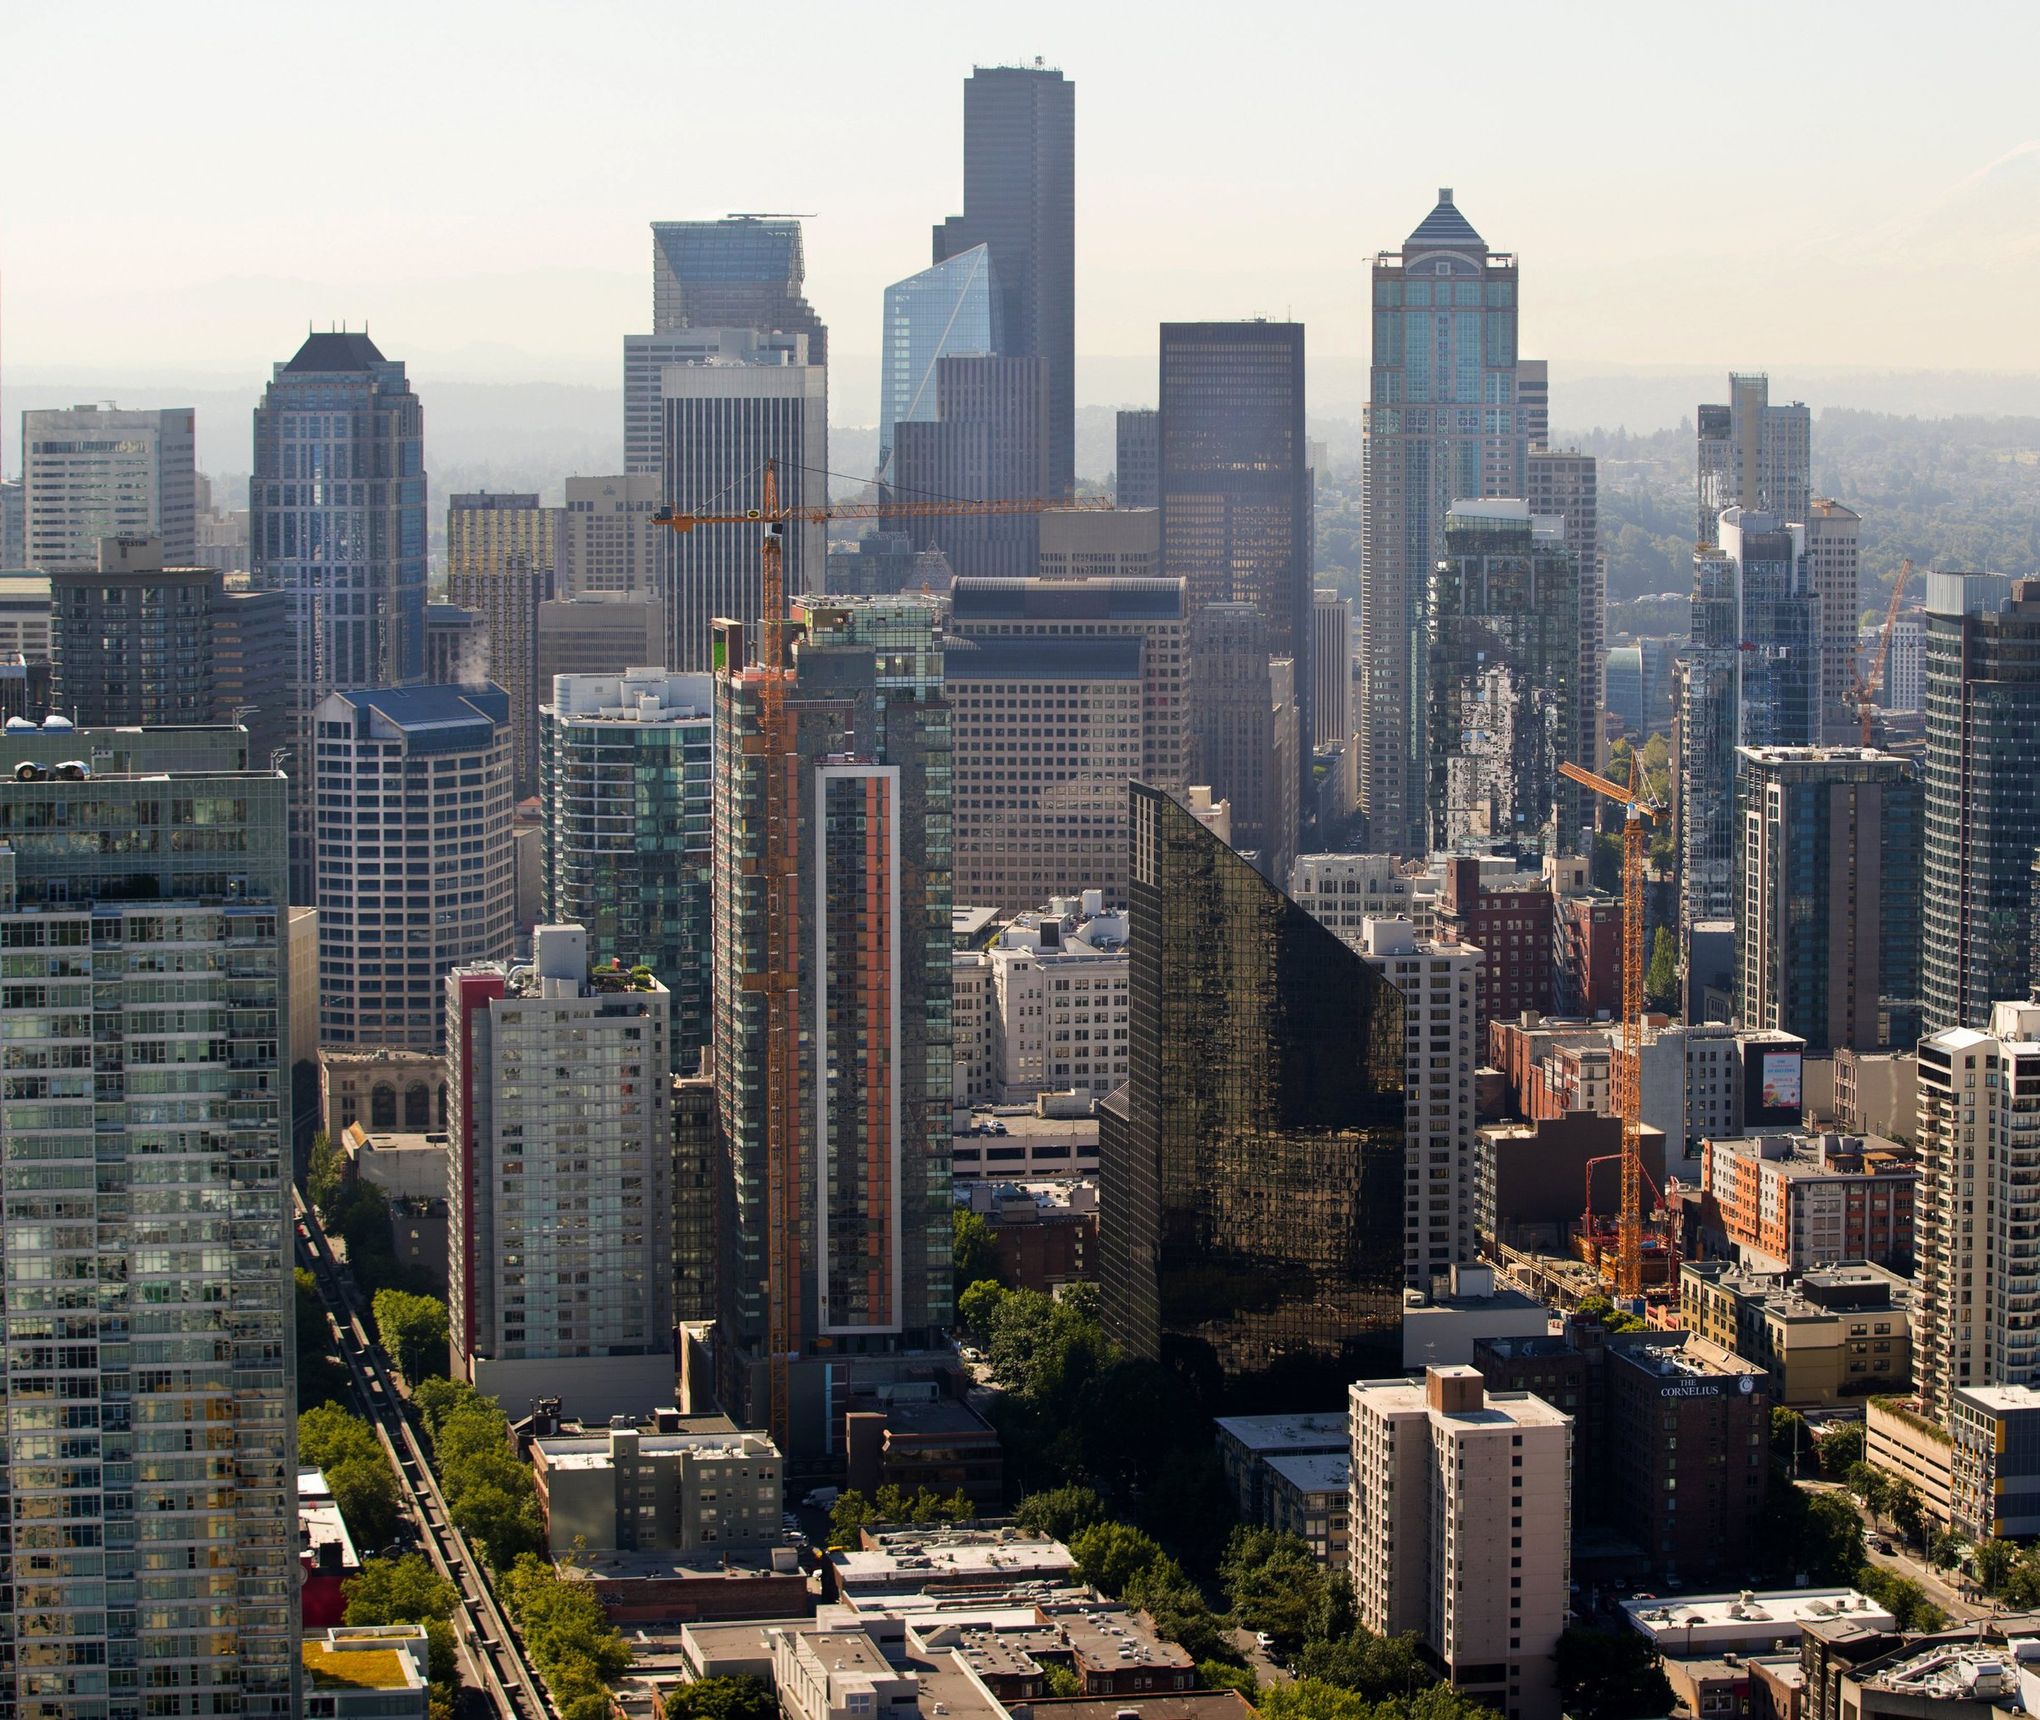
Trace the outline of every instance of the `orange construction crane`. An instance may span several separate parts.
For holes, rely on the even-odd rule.
[[[763,995],[766,1021],[766,1183],[769,1430],[782,1451],[789,1450],[790,1365],[801,1345],[801,1265],[799,1247],[801,1084],[798,974],[800,769],[795,721],[788,695],[794,683],[782,548],[785,524],[880,517],[1038,513],[1061,509],[1098,510],[1112,506],[1105,500],[1014,499],[849,503],[820,507],[784,506],[779,497],[777,461],[765,462],[758,507],[732,512],[685,511],[669,507],[653,515],[655,523],[684,534],[706,525],[762,524],[760,625],[755,666],[759,679],[765,837],[759,866],[766,883],[764,971],[744,976],[744,988]]]
[[[1867,671],[1851,690],[1849,697],[1857,707],[1861,723],[1861,746],[1867,750],[1872,746],[1872,724],[1876,696],[1883,687],[1889,653],[1903,596],[1913,568],[1911,558],[1905,558],[1897,572],[1872,662]]]
[[[1645,821],[1660,816],[1663,809],[1646,798],[1640,754],[1632,748],[1627,788],[1567,760],[1558,766],[1563,776],[1626,806],[1623,840],[1623,937],[1621,1042],[1611,1059],[1612,1098],[1622,1125],[1620,1206],[1616,1216],[1616,1266],[1613,1288],[1623,1298],[1642,1295],[1646,1180],[1641,1156],[1640,1077],[1644,992],[1644,927]]]

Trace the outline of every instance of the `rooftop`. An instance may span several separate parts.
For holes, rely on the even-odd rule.
[[[365,331],[312,333],[284,367],[286,371],[322,373],[365,372],[387,361]]]
[[[777,1453],[768,1437],[759,1433],[655,1433],[632,1430],[637,1436],[637,1451],[641,1457],[677,1457],[687,1453],[706,1458],[777,1458]],[[609,1467],[612,1461],[612,1442],[610,1432],[580,1436],[542,1436],[533,1440],[533,1451],[543,1457],[546,1467],[558,1470],[595,1470]]]
[[[1343,1408],[1334,1411],[1218,1418],[1216,1425],[1220,1431],[1255,1454],[1304,1453],[1318,1451],[1349,1452],[1351,1436],[1348,1414]]]
[[[422,1661],[426,1653],[427,1632],[420,1624],[361,1627],[336,1627],[302,1642],[300,1653],[309,1686],[315,1690],[417,1690],[424,1685]]]
[[[1999,1414],[2040,1412],[2040,1388],[2024,1383],[1986,1386],[1966,1386],[1955,1388],[1954,1395],[1956,1399]]]
[[[2021,1673],[2040,1668],[2040,1639],[2028,1638],[1993,1647],[1977,1642],[1941,1642],[1918,1650],[1904,1650],[1860,1671],[1865,1688],[1918,1697],[1932,1701],[1972,1701],[1994,1703],[2019,1711]]]
[[[1033,637],[949,639],[944,644],[944,675],[947,680],[1020,680],[1039,681],[1140,679],[1143,647],[1139,638],[1069,638],[1045,642]]]
[[[892,1587],[914,1588],[932,1581],[1012,1582],[1027,1577],[1056,1577],[1070,1572],[1075,1562],[1067,1547],[1057,1541],[1013,1535],[1001,1540],[994,1534],[968,1531],[946,1535],[934,1533],[885,1535],[876,1548],[834,1552],[828,1556],[841,1590]]]
[[[952,616],[954,623],[1003,620],[1113,620],[1180,619],[1184,613],[1184,582],[1180,578],[1126,577],[1059,580],[1019,577],[964,577],[956,580],[951,590]]]
[[[1847,1622],[1872,1631],[1889,1631],[1897,1627],[1893,1614],[1858,1591],[1846,1588],[1803,1589],[1626,1600],[1619,1604],[1631,1624],[1667,1650],[1714,1639],[1769,1635],[1780,1641],[1796,1637],[1807,1620]]]
[[[1347,1491],[1350,1484],[1350,1452],[1326,1452],[1273,1456],[1264,1460],[1267,1468],[1303,1494]]]
[[[1405,251],[1434,247],[1486,249],[1485,241],[1455,206],[1452,187],[1439,189],[1437,204],[1409,236],[1403,247]]]

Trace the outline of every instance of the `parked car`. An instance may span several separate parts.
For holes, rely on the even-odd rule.
[[[840,1495],[840,1489],[834,1486],[824,1486],[812,1490],[803,1498],[802,1503],[806,1508],[825,1511],[831,1509]]]

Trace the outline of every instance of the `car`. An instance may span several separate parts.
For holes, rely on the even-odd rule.
[[[1893,1556],[1895,1551],[1893,1543],[1886,1537],[1880,1535],[1873,1539],[1872,1544],[1873,1551],[1883,1556]]]
[[[997,1136],[1007,1136],[1010,1132],[1008,1126],[1002,1121],[996,1121],[990,1127],[990,1132]]]
[[[834,1486],[825,1486],[813,1489],[803,1498],[802,1503],[806,1508],[826,1511],[832,1508],[840,1495],[840,1489]]]
[[[1274,1648],[1274,1638],[1270,1633],[1262,1631],[1255,1634],[1255,1645],[1264,1652]]]

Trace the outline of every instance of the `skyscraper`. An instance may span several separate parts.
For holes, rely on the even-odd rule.
[[[1777,1029],[1799,1035],[1813,1053],[1912,1046],[1920,1036],[1919,963],[1921,788],[1912,760],[1850,748],[1745,747],[1739,750],[1736,906],[1739,1022],[1744,1028]]]
[[[567,477],[558,528],[559,568],[557,595],[570,599],[609,593],[650,594],[654,588],[659,540],[665,534],[651,519],[661,503],[656,456],[659,432],[657,376],[649,389],[651,466],[625,475]]]
[[[1311,690],[1312,486],[1305,433],[1305,334],[1300,323],[1245,322],[1163,323],[1160,338],[1160,504],[1165,570],[1186,579],[1192,616],[1214,603],[1251,603],[1265,619],[1268,655],[1294,659],[1303,737],[1315,734]],[[1311,747],[1305,744],[1299,766],[1306,770]]]
[[[1593,455],[1538,446],[1533,442],[1526,464],[1526,495],[1532,514],[1563,517],[1566,544],[1575,559],[1579,576],[1580,665],[1576,682],[1579,734],[1572,760],[1597,770],[1604,751],[1603,720],[1605,690],[1606,562],[1599,545],[1597,462]],[[1519,365],[1519,388],[1522,374],[1531,361]]]
[[[1038,515],[1039,542],[1038,573],[1043,579],[1058,580],[1084,578],[1150,578],[1160,576],[1161,549],[1158,511],[1151,507],[1139,509],[1048,509]]]
[[[1101,1106],[1101,1279],[1108,1330],[1135,1355],[1160,1358],[1197,1376],[1213,1393],[1267,1409],[1319,1404],[1353,1378],[1398,1363],[1404,1255],[1403,1001],[1380,973],[1265,879],[1169,794],[1133,786],[1130,1083]]]
[[[1860,744],[1860,718],[1849,695],[1858,677],[1858,619],[1860,611],[1859,564],[1860,515],[1830,498],[1813,498],[1804,516],[1811,587],[1820,605],[1821,740],[1827,744],[1846,746]]]
[[[2040,801],[2033,792],[2040,748],[2040,581],[1987,574],[1933,573],[1927,579],[1925,813],[1922,895],[1922,998],[1924,1031],[1984,1025],[1995,1002],[2027,995],[2035,945],[2030,868],[2040,843]]]
[[[937,361],[933,418],[904,420],[894,424],[890,481],[884,493],[908,503],[927,498],[1001,499],[1039,497],[1051,491],[1048,472],[1050,420],[1046,362],[1038,357],[952,356]],[[970,577],[1027,577],[1036,571],[1039,540],[1038,516],[1032,513],[881,516],[880,527],[906,532],[917,549],[940,549],[955,575]]]
[[[827,327],[804,298],[804,253],[801,227],[796,219],[734,215],[721,219],[652,222],[654,277],[653,332],[660,335],[688,329],[745,329],[764,334],[806,335],[808,363],[827,366]]]
[[[1128,782],[1147,779],[1180,789],[1188,782],[1188,639],[1181,580],[1150,579],[958,580],[952,592],[951,640],[944,657],[945,691],[953,716],[955,884],[962,900],[1018,912],[1082,886],[1096,886],[1115,904],[1125,901]]]
[[[580,1404],[591,1420],[672,1407],[674,1389],[671,1087],[668,1060],[669,993],[653,972],[592,962],[587,933],[577,925],[537,927],[530,964],[479,963],[454,967],[443,983],[451,1078],[450,1319],[453,1360],[476,1390],[513,1404],[556,1393]]]
[[[981,356],[996,353],[995,292],[987,247],[978,244],[884,289],[878,470],[881,480],[889,476],[897,423],[934,419],[938,409],[937,362],[947,356]]]
[[[499,687],[430,686],[331,693],[316,710],[317,891],[322,1043],[436,1050],[445,1024],[442,985],[447,971],[461,962],[500,960],[510,954],[513,908],[508,700]]]
[[[103,537],[93,569],[51,572],[52,708],[82,726],[186,726],[217,721],[211,626],[222,577],[207,567],[166,567],[160,537]]]
[[[22,481],[16,480],[0,481],[0,570],[19,570],[26,567],[25,495]]]
[[[1351,600],[1333,590],[1319,589],[1314,594],[1311,663],[1313,686],[1311,701],[1314,721],[1313,746],[1349,742],[1353,733],[1353,608]]]
[[[937,265],[984,245],[997,293],[993,322],[1000,355],[1043,360],[1047,401],[1046,495],[1064,496],[1074,483],[1074,85],[1038,60],[1032,66],[976,67],[964,87],[964,209],[933,229],[933,260]]]
[[[798,333],[761,333],[753,329],[710,327],[624,337],[625,473],[633,480],[649,477],[654,495],[653,510],[671,498],[658,494],[664,483],[664,372],[669,365],[810,364],[808,336]],[[685,506],[688,499],[680,498],[674,505]],[[653,541],[663,544],[662,532]]]
[[[96,567],[98,540],[105,536],[160,537],[170,566],[195,564],[194,413],[190,410],[125,410],[109,406],[81,405],[63,409],[30,410],[22,413],[23,558],[7,565],[46,570]]]
[[[1697,409],[1697,496],[1696,543],[1716,543],[1716,520],[1730,507],[1774,515],[1793,524],[1807,521],[1811,498],[1810,411],[1803,403],[1771,406],[1767,374],[1730,374],[1729,403],[1700,405]]]
[[[1120,409],[1116,416],[1115,506],[1120,509],[1160,508],[1160,420],[1157,408]]]
[[[1361,638],[1361,789],[1371,848],[1412,853],[1422,842],[1426,782],[1424,602],[1429,576],[1443,549],[1445,514],[1458,499],[1525,496],[1529,438],[1544,408],[1518,397],[1518,268],[1513,254],[1492,251],[1459,211],[1448,188],[1399,250],[1378,254],[1372,272],[1374,330],[1364,462],[1367,527],[1362,547]]]
[[[762,504],[765,465],[775,461],[782,504],[817,507],[826,506],[826,379],[821,367],[759,348],[754,362],[667,364],[662,372],[664,498],[678,509],[739,513]],[[685,534],[663,532],[659,580],[673,635],[666,666],[682,672],[707,671],[716,620],[730,617],[755,630],[760,615],[761,579],[758,530],[748,524],[700,526]],[[787,592],[795,595],[822,586],[826,569],[826,527],[798,521],[786,527],[781,543]]]
[[[595,959],[649,966],[672,996],[672,1062],[679,1072],[691,1072],[710,1036],[712,813],[712,685],[708,675],[674,675],[658,668],[631,668],[619,675],[561,675],[541,713],[541,791],[546,915],[552,923],[585,927]]]
[[[447,599],[479,616],[488,633],[489,677],[508,694],[514,799],[523,800],[537,791],[537,710],[547,690],[538,683],[538,610],[556,594],[560,509],[541,506],[537,494],[481,493],[452,495],[447,518]]]
[[[714,1077],[728,1161],[718,1354],[723,1402],[744,1419],[765,1416],[775,1332],[787,1345],[787,1428],[793,1452],[823,1450],[832,1400],[912,1352],[941,1342],[950,1318],[950,736],[932,599],[808,600],[785,694],[792,753],[771,751],[764,669],[743,664],[742,629],[724,628],[715,682]],[[764,981],[782,914],[790,916],[798,953],[792,977],[798,1042],[773,1041]],[[784,886],[774,876],[788,850],[770,848],[768,772],[779,772],[800,836]],[[770,1081],[777,1055],[793,1057],[792,1101],[782,1105]]]
[[[1494,840],[1525,842],[1558,855],[1579,848],[1582,817],[1578,790],[1557,772],[1578,743],[1582,622],[1579,568],[1559,518],[1533,514],[1523,500],[1455,501],[1445,521],[1445,553],[1432,580],[1428,613],[1428,847],[1446,850]]]
[[[185,730],[173,737],[66,729],[0,739],[0,938],[22,980],[0,1003],[11,1085],[0,1129],[8,1196],[0,1206],[0,1326],[8,1407],[0,1472],[10,1532],[0,1546],[1,1709],[51,1720],[114,1720],[174,1699],[215,1714],[297,1715],[299,1550],[293,1533],[296,1391],[286,1188],[290,1167],[285,782],[280,772],[245,769],[245,734],[231,729]]]
[[[1231,841],[1271,880],[1286,880],[1298,849],[1300,753],[1305,753],[1294,658],[1272,655],[1266,618],[1253,604],[1216,602],[1193,612],[1190,628],[1190,698],[1193,751],[1192,779],[1231,803]]]

